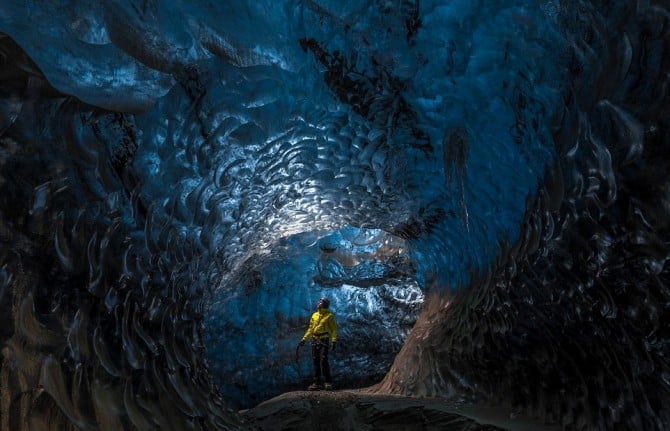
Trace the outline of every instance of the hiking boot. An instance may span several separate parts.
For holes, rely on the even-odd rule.
[[[312,383],[308,388],[309,391],[313,391],[322,389],[323,388],[321,384],[317,383]]]
[[[324,385],[324,389],[327,390],[332,390],[332,384],[330,383],[325,383]]]

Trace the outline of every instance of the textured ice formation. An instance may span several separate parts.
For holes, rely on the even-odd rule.
[[[290,1],[165,2],[73,0],[62,2],[8,0],[0,9],[0,298],[2,346],[0,429],[244,429],[235,409],[304,383],[309,364],[287,365],[315,300],[327,291],[342,319],[345,349],[333,360],[342,382],[355,387],[382,380],[376,391],[494,406],[573,429],[664,429],[670,426],[668,326],[668,153],[670,12],[665,1],[514,0]]]

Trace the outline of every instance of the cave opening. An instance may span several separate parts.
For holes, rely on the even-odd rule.
[[[309,346],[296,350],[319,297],[329,297],[338,325],[338,351],[332,353],[330,361],[336,387],[340,389],[362,388],[378,383],[384,377],[411,330],[423,305],[425,293],[415,278],[415,267],[408,242],[380,229],[346,226],[338,230],[303,232],[283,237],[263,252],[249,258],[226,288],[221,288],[215,293],[205,317],[204,340],[209,366],[219,389],[231,405],[237,408],[250,408],[269,398],[288,391],[303,390],[311,380],[312,370]]]

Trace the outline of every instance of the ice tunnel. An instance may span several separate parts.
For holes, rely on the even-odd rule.
[[[0,430],[173,430],[454,429],[662,430],[670,428],[670,268],[665,266],[670,246],[670,6],[663,0],[430,0],[84,1],[6,0],[0,7],[0,305],[1,309]],[[329,296],[340,327],[339,348],[331,357],[336,391],[320,393],[303,392],[310,379],[309,351],[295,348],[319,297]]]

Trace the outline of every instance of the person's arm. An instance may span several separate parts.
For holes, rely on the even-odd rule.
[[[329,320],[329,331],[331,335],[331,340],[333,343],[337,342],[337,325],[336,323],[334,314],[331,314],[331,318]]]
[[[306,340],[312,336],[314,330],[314,326],[315,322],[314,315],[312,315],[307,329],[303,337],[302,338],[301,343],[306,341]]]

